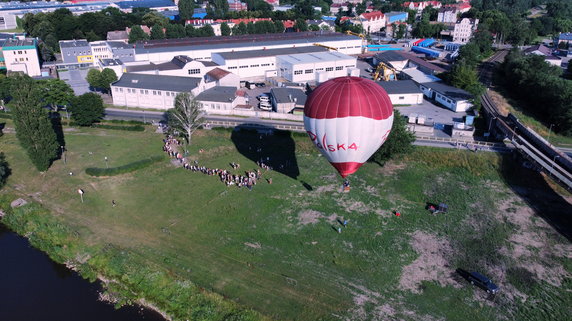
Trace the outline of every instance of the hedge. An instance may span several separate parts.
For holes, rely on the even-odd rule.
[[[8,119],[12,119],[12,118],[11,114],[10,114],[3,112],[0,111],[0,118]]]
[[[144,159],[121,166],[117,167],[109,168],[87,168],[86,173],[91,176],[97,176],[95,177],[106,176],[113,176],[131,172],[144,168],[154,163],[164,160],[165,156],[163,155],[158,155]]]

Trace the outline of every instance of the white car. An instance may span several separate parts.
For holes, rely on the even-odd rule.
[[[262,94],[258,96],[258,99],[262,102],[268,102],[270,101],[270,97],[266,94]]]
[[[259,107],[260,109],[269,111],[272,110],[272,106],[269,101],[262,101],[259,103]]]

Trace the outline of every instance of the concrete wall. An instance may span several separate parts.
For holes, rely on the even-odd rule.
[[[278,76],[282,77],[293,82],[312,82],[316,81],[316,73],[326,73],[328,79],[345,76],[348,76],[348,70],[356,67],[356,58],[348,59],[342,59],[334,61],[310,62],[300,62],[294,64],[285,59],[281,59],[279,55],[276,60],[276,68],[278,71]]]
[[[267,72],[276,70],[276,56],[239,59],[233,59],[225,60],[219,54],[214,53],[212,56],[213,61],[222,66],[227,70],[237,75],[242,79],[265,77]]]
[[[414,94],[390,94],[389,96],[391,101],[393,105],[410,105],[421,104],[423,101],[423,94],[421,93],[418,93]]]
[[[8,49],[7,47],[3,49],[3,55],[5,60],[5,64],[7,71],[12,72],[22,72],[32,77],[41,76],[40,64],[38,55],[37,48],[30,48],[22,49],[15,47]]]
[[[174,99],[179,92],[164,91],[148,89],[142,89],[118,87],[112,85],[111,88],[112,91],[113,105],[121,106],[145,108],[166,110],[174,107]],[[196,96],[199,92],[199,89],[193,89],[191,93]]]

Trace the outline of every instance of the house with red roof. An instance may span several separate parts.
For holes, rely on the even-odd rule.
[[[449,8],[454,8],[460,13],[464,13],[470,10],[473,7],[468,3],[462,2],[458,2],[460,3],[450,4],[445,5],[442,7]]]
[[[378,32],[385,27],[386,23],[385,15],[380,11],[371,11],[373,12],[364,13],[360,15],[362,25],[365,32],[369,33],[374,32]]]
[[[442,7],[442,6],[441,2],[437,1],[424,1],[420,2],[407,2],[403,3],[403,7],[407,8],[411,10],[414,10],[420,13],[426,8],[430,6],[431,6],[438,9]]]

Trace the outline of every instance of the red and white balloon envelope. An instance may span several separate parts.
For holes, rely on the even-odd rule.
[[[357,171],[386,140],[391,130],[393,121],[393,106],[387,93],[381,86],[370,80],[362,78],[349,76],[332,79],[321,84],[309,95],[304,108],[304,124],[307,132],[314,144],[343,178]]]

